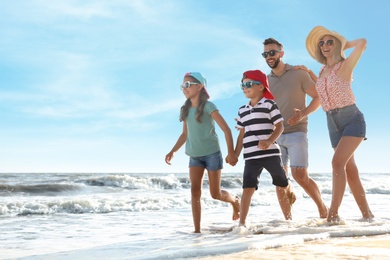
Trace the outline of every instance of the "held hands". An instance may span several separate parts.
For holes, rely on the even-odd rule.
[[[295,112],[293,116],[289,119],[287,120],[288,124],[292,126],[297,124],[299,122],[305,117],[304,113],[300,110],[295,108],[294,110]]]
[[[228,154],[225,159],[226,163],[230,164],[231,166],[235,166],[237,164],[238,160],[238,158],[236,154],[234,153],[228,153]]]

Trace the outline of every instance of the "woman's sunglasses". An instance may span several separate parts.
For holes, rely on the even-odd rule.
[[[244,90],[244,88],[252,88],[253,83],[254,84],[259,84],[260,86],[261,82],[257,81],[250,81],[246,82],[241,83],[241,85],[240,85],[242,90]]]
[[[181,90],[190,88],[190,86],[195,84],[199,84],[200,83],[187,81],[183,83],[180,85],[180,88]]]
[[[276,56],[274,55],[278,52],[282,52],[279,50],[271,50],[267,52],[263,52],[262,55],[264,58],[267,58],[269,54],[270,57]]]
[[[318,47],[322,47],[326,44],[328,46],[329,46],[333,45],[334,41],[331,39],[327,40],[326,42],[321,40],[318,45],[320,46]]]

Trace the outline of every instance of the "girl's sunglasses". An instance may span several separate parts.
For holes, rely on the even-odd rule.
[[[242,90],[244,90],[244,88],[252,88],[253,83],[254,84],[259,84],[260,86],[261,82],[257,81],[249,81],[244,83],[240,83],[242,84],[240,85]]]
[[[280,50],[271,50],[267,52],[263,52],[262,55],[264,58],[267,58],[269,54],[270,58],[271,57],[275,56],[276,53],[281,52]]]
[[[200,83],[187,81],[183,83],[180,85],[180,88],[181,90],[190,88],[190,86],[195,84],[199,84]]]
[[[328,46],[329,46],[333,45],[334,41],[331,39],[327,40],[326,42],[321,40],[318,45],[320,46],[318,47],[322,47],[326,44]]]

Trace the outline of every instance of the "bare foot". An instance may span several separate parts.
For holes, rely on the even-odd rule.
[[[329,210],[329,213],[327,217],[327,222],[332,224],[336,224],[340,222],[340,218],[337,212],[330,212]]]
[[[369,221],[373,220],[374,216],[370,210],[367,211],[369,212],[362,212],[363,218],[364,220],[368,220]]]
[[[329,211],[329,209],[324,203],[323,206],[321,209],[319,209],[320,218],[327,218]]]
[[[235,198],[235,202],[233,204],[232,202],[233,210],[233,215],[232,217],[233,221],[234,221],[240,218],[240,199],[237,195]]]
[[[289,203],[290,203],[290,207],[293,207],[291,206],[295,203],[296,199],[296,194],[295,196],[294,192],[290,192]]]

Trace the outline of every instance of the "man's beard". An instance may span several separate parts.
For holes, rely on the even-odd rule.
[[[270,68],[273,69],[277,67],[280,62],[281,58],[280,57],[276,59],[275,59],[274,63],[271,67],[271,65],[267,63]]]

